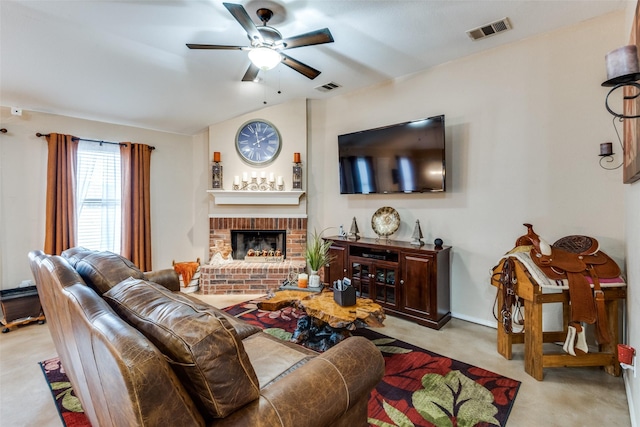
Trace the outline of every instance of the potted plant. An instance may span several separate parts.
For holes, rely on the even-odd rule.
[[[318,234],[315,228],[313,232],[310,236],[305,249],[305,257],[308,263],[310,269],[309,284],[310,287],[316,287],[320,286],[320,279],[318,273],[319,269],[321,268],[331,261],[331,257],[329,254],[330,247],[333,242],[329,240],[324,240],[322,237],[322,232]]]

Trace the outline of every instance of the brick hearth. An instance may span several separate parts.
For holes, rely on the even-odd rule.
[[[210,218],[210,248],[215,246],[215,240],[223,240],[230,244],[231,230],[286,230],[286,252],[285,261],[278,263],[254,263],[238,260],[226,264],[204,265],[201,268],[200,286],[199,293],[206,294],[227,294],[266,293],[270,290],[279,287],[288,276],[290,272],[303,272],[306,268],[306,262],[304,256],[304,249],[306,241],[307,218]],[[210,249],[210,259],[213,254]]]

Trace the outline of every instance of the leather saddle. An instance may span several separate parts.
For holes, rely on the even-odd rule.
[[[609,343],[611,338],[609,333],[604,300],[604,294],[600,285],[600,278],[615,278],[620,276],[621,272],[616,262],[603,252],[599,250],[599,245],[596,239],[587,236],[573,235],[564,237],[550,245],[542,239],[535,233],[531,224],[524,224],[528,229],[527,233],[516,240],[516,246],[531,246],[530,256],[533,261],[547,277],[553,280],[568,280],[571,310],[570,321],[570,328],[576,329],[570,332],[579,333],[583,331],[580,322],[596,325],[596,334],[599,344]],[[573,350],[573,343],[567,345]],[[593,284],[592,290],[588,276]]]

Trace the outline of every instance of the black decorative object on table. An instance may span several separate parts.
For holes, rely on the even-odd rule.
[[[348,330],[340,328],[333,328],[326,323],[310,316],[304,316],[298,319],[296,329],[292,334],[291,342],[300,344],[304,343],[305,346],[313,350],[323,352],[329,349],[346,338],[352,335]]]
[[[435,249],[443,249],[443,240],[439,238],[436,238],[434,241]]]

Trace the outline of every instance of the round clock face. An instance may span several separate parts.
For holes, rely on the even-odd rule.
[[[274,125],[264,120],[251,120],[240,127],[236,137],[235,145],[240,156],[245,162],[255,165],[261,165],[266,164],[274,160],[279,154],[281,147],[281,140],[279,132]]]

